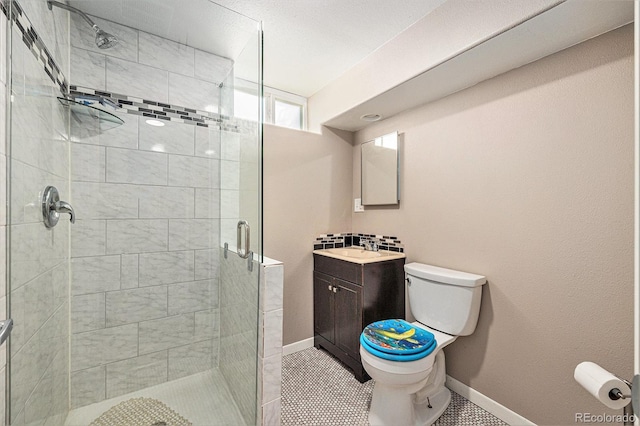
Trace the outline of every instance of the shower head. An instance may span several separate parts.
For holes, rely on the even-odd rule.
[[[47,0],[47,5],[50,11],[52,10],[52,6],[60,7],[61,8],[78,14],[92,27],[96,34],[95,41],[98,48],[103,49],[107,49],[112,47],[119,42],[118,41],[117,37],[100,29],[85,13],[80,10],[62,3],[51,0]]]
[[[115,35],[108,33],[104,31],[94,24],[92,28],[96,31],[95,42],[98,48],[103,49],[107,49],[112,47],[118,43],[118,39]]]

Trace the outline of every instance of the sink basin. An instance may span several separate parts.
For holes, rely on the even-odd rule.
[[[351,262],[358,263],[368,263],[380,261],[391,260],[405,257],[404,253],[383,250],[375,251],[368,251],[356,246],[352,247],[323,249],[313,251],[314,254],[318,254]]]
[[[355,248],[342,248],[326,249],[328,252],[342,256],[362,259],[369,258],[373,258],[386,256],[392,252],[382,251],[369,251],[361,249],[353,247]]]

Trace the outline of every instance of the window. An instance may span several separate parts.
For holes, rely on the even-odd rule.
[[[264,118],[264,123],[273,124],[279,126],[302,130],[306,130],[306,106],[307,100],[303,97],[264,86],[264,102],[263,106]],[[244,85],[240,82],[236,87],[234,91],[234,116],[238,118],[256,121],[258,114],[258,96],[254,87],[250,85]]]

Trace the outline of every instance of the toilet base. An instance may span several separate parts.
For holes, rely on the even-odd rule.
[[[429,408],[428,403],[414,404],[414,395],[402,392],[398,392],[397,388],[386,386],[382,384],[376,383],[373,392],[370,411],[368,417],[369,422],[371,426],[388,426],[392,425],[421,426],[433,424],[443,413],[451,402],[451,392],[444,386],[433,395],[429,397],[429,401],[432,408]]]
[[[415,425],[431,425],[442,415],[449,405],[451,400],[451,393],[449,389],[443,386],[438,392],[429,398],[432,408],[428,408],[427,404],[419,404],[421,405],[414,404],[415,416]]]

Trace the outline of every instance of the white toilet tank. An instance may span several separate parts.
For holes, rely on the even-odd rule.
[[[410,307],[413,314],[417,321],[429,327],[448,334],[458,336],[464,336],[472,334],[476,328],[481,301],[482,285],[486,283],[486,277],[482,276],[419,263],[409,263],[404,266],[407,277],[407,284]]]

